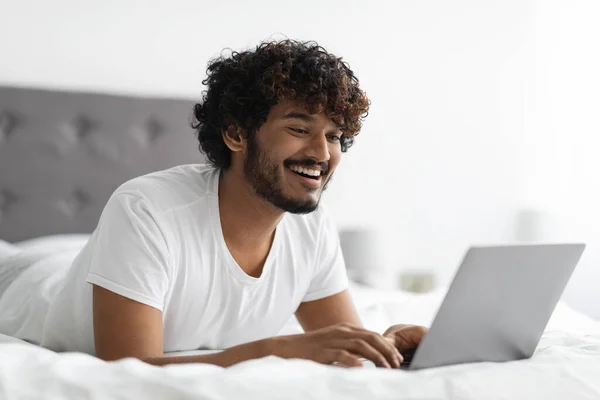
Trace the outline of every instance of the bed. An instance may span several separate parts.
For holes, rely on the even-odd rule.
[[[154,367],[134,359],[107,363],[86,354],[72,353],[58,354],[17,338],[40,329],[44,308],[32,308],[32,298],[50,298],[59,283],[47,272],[57,268],[65,268],[87,240],[109,195],[122,182],[137,175],[183,163],[203,162],[188,122],[192,102],[184,99],[160,99],[0,87],[0,258],[0,267],[8,261],[31,263],[27,276],[20,276],[0,298],[0,315],[4,321],[17,321],[0,332],[0,398],[157,398],[301,398],[488,399],[600,399],[600,324],[560,302],[533,357],[528,360],[506,363],[476,363],[411,372],[370,368],[344,369],[303,360],[284,360],[272,357],[249,361],[226,369],[203,364]],[[381,331],[394,323],[430,324],[444,296],[444,286],[426,294],[376,290],[351,282],[351,292],[363,321],[368,328]],[[299,333],[302,329],[292,317],[280,334]]]

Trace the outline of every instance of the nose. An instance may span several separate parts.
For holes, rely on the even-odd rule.
[[[327,139],[325,135],[314,135],[313,140],[311,140],[310,147],[307,153],[307,155],[315,160],[315,161],[320,162],[329,161],[330,157],[329,146]]]

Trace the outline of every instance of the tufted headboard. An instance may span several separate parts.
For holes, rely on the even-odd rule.
[[[205,158],[198,150],[197,141],[189,124],[193,103],[189,100],[176,100],[28,89],[0,86],[0,240],[15,241],[51,234],[90,233],[95,227],[102,210],[111,193],[122,183],[136,176],[180,164],[204,162]]]

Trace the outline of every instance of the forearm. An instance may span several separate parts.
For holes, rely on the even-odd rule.
[[[171,364],[194,363],[205,363],[212,364],[223,367],[228,367],[243,361],[260,358],[276,354],[273,347],[274,339],[265,339],[236,346],[220,352],[211,354],[187,356],[160,357],[145,359],[144,361],[150,364],[160,366]]]

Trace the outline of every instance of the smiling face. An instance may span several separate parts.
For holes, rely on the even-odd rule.
[[[293,213],[308,213],[314,211],[318,206],[321,195],[341,159],[341,149],[340,138],[342,134],[338,126],[323,113],[311,114],[300,104],[290,101],[282,101],[271,108],[266,121],[249,140],[244,153],[243,168],[244,178],[258,196],[266,200],[279,209]]]

